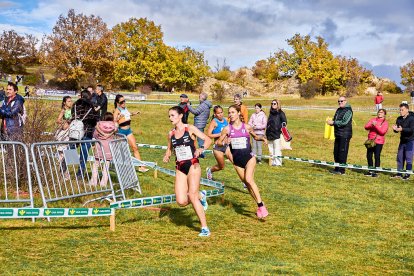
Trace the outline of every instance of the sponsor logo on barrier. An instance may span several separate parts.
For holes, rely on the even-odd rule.
[[[112,211],[111,208],[94,208],[92,211],[92,215],[106,215],[111,214]]]
[[[172,199],[171,201],[171,196],[165,196],[163,199],[163,203],[171,203]]]
[[[156,204],[161,204],[162,202],[162,198],[160,197],[155,197],[157,198],[153,198],[153,202],[154,206]]]
[[[65,212],[65,209],[59,208],[61,209],[45,209],[44,214],[46,216],[63,216]]]
[[[152,203],[152,199],[144,199],[143,201],[143,205],[146,206],[153,204]]]
[[[135,207],[143,206],[142,205],[142,200],[133,200],[132,202],[132,206]]]
[[[70,209],[69,212],[69,216],[87,216],[88,214],[88,208],[77,208],[75,209]]]
[[[127,208],[131,206],[131,202],[129,201],[125,201],[127,202],[122,202],[121,204],[121,208]]]
[[[8,217],[13,216],[13,209],[4,209],[0,210],[0,217]]]
[[[38,209],[18,209],[18,216],[20,217],[24,217],[39,216],[40,210]]]

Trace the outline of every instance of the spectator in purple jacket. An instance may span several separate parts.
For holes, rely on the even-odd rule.
[[[251,116],[249,121],[248,124],[252,127],[254,132],[258,137],[263,138],[267,124],[267,117],[265,113],[262,109],[262,105],[260,103],[256,103],[255,106],[255,113]],[[257,161],[260,165],[261,162],[262,156],[262,147],[263,141],[261,140],[254,140],[253,138],[252,145],[252,152],[256,157]]]

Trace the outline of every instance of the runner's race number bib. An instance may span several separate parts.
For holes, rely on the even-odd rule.
[[[232,149],[245,149],[247,148],[246,137],[240,137],[238,138],[231,138],[231,141]]]
[[[191,151],[191,147],[189,146],[180,146],[175,148],[175,152],[177,160],[178,161],[191,160],[193,157],[193,155]]]

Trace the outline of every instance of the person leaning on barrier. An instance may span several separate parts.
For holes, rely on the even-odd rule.
[[[15,140],[19,141],[22,140],[24,123],[22,117],[24,110],[24,98],[18,94],[18,88],[15,83],[9,82],[7,86],[6,95],[4,100],[0,109],[0,117],[2,118],[1,131],[2,140]]]
[[[79,99],[73,104],[71,112],[72,116],[72,120],[79,119],[77,120],[82,120],[84,126],[85,134],[81,140],[92,140],[94,130],[96,125],[99,120],[99,114],[95,111],[91,102],[91,95],[89,91],[85,90],[81,92],[81,98]],[[88,155],[88,152],[91,146],[91,143],[81,143],[80,165],[80,169],[77,173],[78,177],[82,175],[86,168],[85,162]]]
[[[347,102],[346,97],[342,96],[338,100],[339,107],[336,111],[333,120],[327,120],[326,123],[334,127],[335,140],[334,147],[334,158],[335,162],[340,163],[346,163],[349,149],[349,144],[352,137],[352,124],[353,112],[351,106]],[[335,169],[330,171],[333,174],[338,174],[340,175],[345,174],[345,168],[335,167]]]
[[[399,105],[400,109],[400,116],[396,119],[396,124],[391,127],[395,133],[400,133],[400,141],[398,149],[397,158],[397,169],[400,170],[404,169],[404,162],[406,165],[406,170],[412,170],[412,162],[414,151],[414,113],[409,111],[409,107],[407,103],[403,103]],[[393,178],[401,178],[404,180],[408,180],[411,176],[408,174],[403,175],[399,173],[395,175],[394,174]]]

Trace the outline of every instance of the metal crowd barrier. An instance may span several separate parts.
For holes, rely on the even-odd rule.
[[[30,174],[29,151],[26,145],[20,142],[12,141],[0,141],[0,180],[2,183],[0,186],[0,206],[30,207],[34,207],[31,173]]]
[[[135,169],[130,151],[129,145],[125,136],[121,135],[115,139],[109,142],[109,146],[112,156],[112,162],[115,168],[120,188],[119,190],[115,191],[116,202],[119,197],[122,201],[126,199],[125,191],[129,189],[135,190],[141,194],[142,193],[137,173]]]
[[[107,162],[102,145],[98,140],[82,140],[80,141],[56,142],[45,142],[32,144],[31,150],[35,172],[44,207],[46,208],[48,203],[53,202],[98,194],[102,194],[111,201],[115,200],[114,190],[109,169],[109,162]],[[102,159],[95,158],[98,148],[101,148],[103,153]]]

